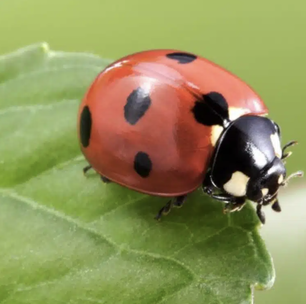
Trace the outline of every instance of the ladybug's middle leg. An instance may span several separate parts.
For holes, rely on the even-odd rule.
[[[160,220],[160,219],[163,215],[167,215],[171,210],[173,206],[174,207],[181,208],[184,203],[186,198],[185,194],[184,196],[180,196],[176,197],[172,200],[168,201],[166,205],[160,209],[158,213],[155,217],[156,220]]]
[[[92,170],[92,166],[91,165],[87,165],[87,166],[83,168],[83,170],[84,176],[91,168]],[[106,183],[110,183],[112,181],[107,178],[101,175],[100,176],[100,177],[102,181],[102,182]]]
[[[246,202],[245,197],[235,197],[229,194],[225,193],[217,193],[213,191],[216,189],[212,183],[210,178],[210,174],[207,174],[203,182],[202,187],[204,193],[205,193],[212,198],[222,202],[226,204],[223,210],[224,213],[230,212],[239,211],[243,208]]]
[[[236,199],[235,197],[229,194],[225,193],[216,193],[215,191],[216,189],[211,180],[210,171],[208,171],[202,184],[202,188],[203,192],[212,198],[225,203],[234,203]]]
[[[111,180],[101,175],[100,174],[101,181],[104,183],[111,183]]]

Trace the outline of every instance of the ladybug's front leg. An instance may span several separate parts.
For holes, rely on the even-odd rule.
[[[235,197],[231,195],[220,193],[222,194],[217,194],[213,191],[216,189],[211,180],[210,172],[209,171],[206,175],[204,180],[202,184],[202,188],[203,192],[212,198],[226,203],[232,203],[235,201]]]
[[[256,210],[257,215],[260,220],[262,224],[265,224],[265,215],[262,211],[262,209],[261,211],[263,205],[262,204],[258,204]]]
[[[246,201],[244,197],[238,197],[234,200],[230,202],[225,206],[223,211],[225,214],[229,212],[231,212],[240,211],[244,206],[246,202]]]
[[[165,206],[160,209],[158,213],[155,217],[156,220],[160,220],[163,215],[167,215],[171,210],[173,206],[174,207],[180,208],[184,204],[186,197],[187,196],[179,196],[175,198],[174,199],[169,201]]]
[[[226,205],[223,210],[224,213],[239,211],[242,209],[245,204],[246,201],[244,197],[235,197],[229,194],[225,193],[214,193],[215,188],[216,189],[213,185],[211,181],[210,174],[208,173],[205,178],[202,185],[203,192],[205,193],[212,198],[222,202],[226,204]]]
[[[231,212],[240,211],[244,206],[246,202],[245,198],[243,197],[235,197],[227,194],[223,194],[219,195],[214,194],[206,189],[206,190],[203,191],[207,194],[212,198],[222,202],[226,204],[223,210],[224,214]]]

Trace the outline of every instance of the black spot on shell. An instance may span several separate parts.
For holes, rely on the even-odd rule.
[[[177,60],[180,64],[185,64],[190,63],[197,59],[197,56],[193,54],[181,52],[174,52],[176,53],[171,53],[166,55],[166,57],[173,60]]]
[[[135,90],[128,96],[126,105],[124,107],[124,115],[127,122],[132,125],[136,124],[139,120],[146,112],[149,108],[151,104],[151,99],[147,91],[140,87]]]
[[[80,134],[81,142],[83,147],[88,147],[90,142],[91,131],[92,123],[91,113],[89,107],[87,106],[85,106],[82,111],[80,117]]]
[[[196,101],[192,111],[197,122],[198,122],[204,125],[210,126],[215,125],[219,125],[223,126],[229,120],[228,105],[225,99],[222,94],[215,92],[210,92],[210,93],[203,95],[203,99]]]
[[[144,178],[149,176],[150,173],[152,168],[152,162],[148,154],[144,152],[138,152],[135,157],[134,162],[134,169],[140,176]]]

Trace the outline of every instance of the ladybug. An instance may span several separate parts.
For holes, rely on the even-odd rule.
[[[303,172],[299,171],[287,177],[284,161],[291,153],[284,153],[287,148],[298,142],[292,141],[281,148],[280,139],[281,135],[279,126],[272,120],[266,117],[268,112],[266,105],[252,88],[239,78],[223,68],[206,59],[193,54],[174,50],[149,50],[126,56],[107,66],[95,79],[88,90],[80,105],[78,115],[78,135],[82,152],[89,163],[84,172],[92,168],[99,174],[104,182],[113,182],[142,193],[172,198],[158,213],[156,219],[169,212],[172,206],[181,207],[188,194],[201,186],[205,193],[216,200],[226,203],[224,211],[229,212],[241,210],[247,200],[257,203],[257,214],[261,222],[265,222],[262,206],[270,204],[275,211],[281,211],[277,197],[279,188],[286,185],[289,179],[295,176],[302,176]]]

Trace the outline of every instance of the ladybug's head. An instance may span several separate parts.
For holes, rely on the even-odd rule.
[[[250,143],[254,140],[253,147],[249,152],[251,157],[249,161],[254,162],[255,167],[252,176],[247,184],[246,197],[250,200],[256,202],[261,205],[265,205],[272,204],[272,208],[276,211],[280,211],[280,207],[277,198],[279,188],[286,185],[291,178],[297,176],[301,176],[304,174],[300,171],[292,174],[286,178],[286,169],[284,160],[291,155],[291,152],[285,153],[286,148],[298,143],[295,140],[288,143],[281,149],[280,136],[280,129],[278,125],[270,119],[264,118],[265,119],[259,118],[254,120],[253,128],[250,129]],[[260,156],[257,150],[259,149],[265,155],[266,161],[264,166],[256,166],[256,162],[258,162]],[[260,124],[265,127],[262,130],[261,136],[257,142],[257,128],[260,128]]]
[[[257,213],[261,221],[264,223],[265,221],[264,213],[260,210],[262,206],[271,205],[272,209],[277,212],[281,212],[281,208],[278,199],[278,191],[281,186],[286,186],[288,182],[292,177],[299,176],[303,176],[303,172],[299,171],[292,174],[286,178],[286,171],[285,166],[283,160],[284,154],[280,160],[277,156],[264,170],[259,172],[259,174],[257,178],[250,179],[248,183],[247,188],[246,196],[248,199],[257,203]],[[293,141],[288,144],[292,145]]]
[[[268,163],[264,169],[259,171],[257,176],[250,179],[247,185],[246,197],[250,200],[256,202],[260,204],[267,205],[271,203],[276,201],[279,188],[287,183],[287,180],[285,180],[286,175],[286,171],[285,166],[283,161],[277,157],[270,163]]]
[[[240,117],[231,123],[223,132],[217,144],[212,164],[210,177],[213,184],[218,188],[223,190],[234,198],[240,200],[248,199],[258,204],[258,214],[263,215],[260,210],[261,206],[271,204],[274,211],[280,211],[280,207],[278,203],[277,198],[279,188],[286,185],[289,179],[295,176],[301,176],[302,172],[299,171],[287,177],[284,159],[288,157],[292,153],[285,153],[286,148],[295,144],[295,141],[290,142],[281,149],[280,136],[280,129],[276,123],[266,117],[250,115],[246,115]]]

